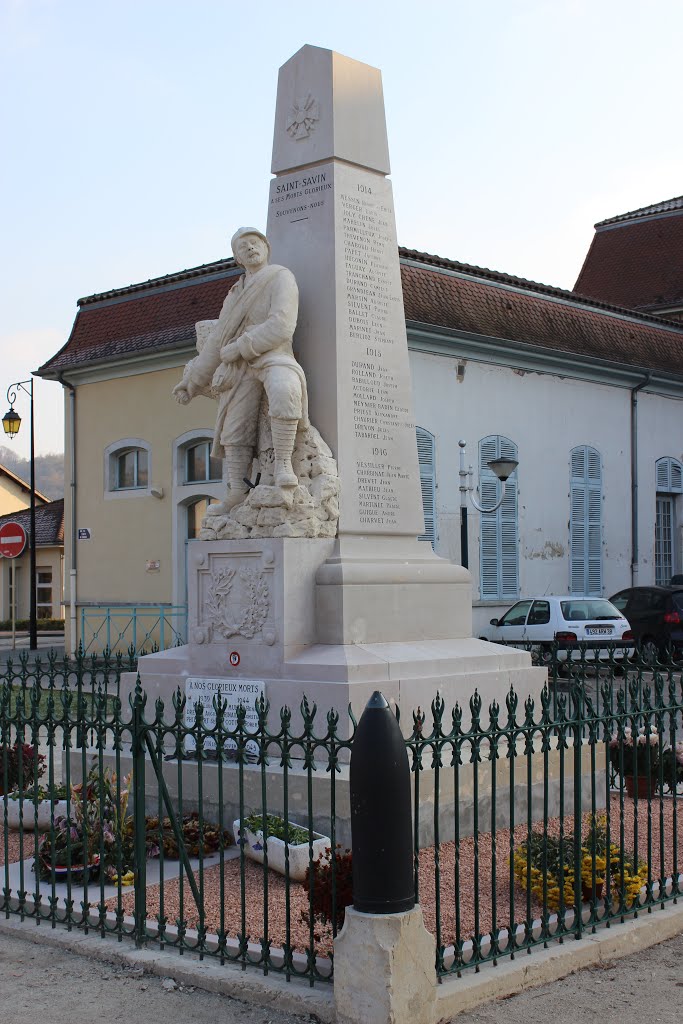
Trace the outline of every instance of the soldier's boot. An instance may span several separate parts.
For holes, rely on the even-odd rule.
[[[294,448],[298,424],[298,420],[271,417],[271,428],[275,458],[274,471],[274,484],[281,488],[292,488],[297,486],[299,480],[293,470],[291,458]]]
[[[209,505],[206,515],[226,515],[235,507],[244,501],[248,492],[248,488],[244,480],[250,473],[253,460],[253,450],[251,446],[229,445],[225,447],[225,459],[227,470],[229,489],[226,499],[220,502]]]

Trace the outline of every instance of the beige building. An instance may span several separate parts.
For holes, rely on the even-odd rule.
[[[216,404],[202,397],[183,408],[170,397],[186,360],[196,353],[194,322],[217,316],[224,297],[239,273],[230,259],[219,264],[79,301],[79,311],[70,337],[63,349],[38,372],[42,376],[60,381],[66,389],[65,488],[67,647],[82,641],[86,651],[134,647],[168,646],[184,637],[186,594],[185,564],[187,540],[196,535],[207,501],[223,496],[222,465],[209,458]]]
[[[0,464],[0,517],[28,507],[30,503],[31,488],[28,484],[5,467]],[[36,490],[36,507],[46,504],[50,499]]]
[[[42,498],[43,504],[36,506],[36,604],[38,620],[47,619],[60,619],[64,617],[63,595],[64,573],[64,500],[49,501]],[[15,602],[15,620],[28,619],[30,614],[30,562],[29,542],[21,556],[15,559],[0,558],[0,621],[10,621],[13,601]],[[29,537],[30,533],[30,510],[26,508],[0,517],[0,526],[7,522],[19,523]]]

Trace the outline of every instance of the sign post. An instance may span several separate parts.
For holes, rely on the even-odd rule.
[[[23,551],[26,545],[27,537],[26,530],[17,522],[7,522],[0,527],[0,556],[11,559],[10,573],[12,598],[11,605],[12,639],[12,650],[16,648],[16,607],[17,603],[16,580],[16,559]]]

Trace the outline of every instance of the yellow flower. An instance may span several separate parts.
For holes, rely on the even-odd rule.
[[[122,886],[130,886],[134,884],[134,873],[132,870],[128,870],[122,877],[121,875],[120,881]],[[115,873],[111,878],[112,884],[117,884],[119,881],[119,876]]]

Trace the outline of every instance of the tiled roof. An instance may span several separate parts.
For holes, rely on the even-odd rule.
[[[226,294],[237,275],[233,260],[226,260],[189,271],[118,290],[90,296],[79,300],[79,310],[69,338],[63,348],[40,368],[38,373],[54,377],[72,367],[103,362],[127,356],[184,347],[195,342],[195,321],[217,317]]]
[[[575,286],[576,292],[633,309],[647,310],[670,309],[683,304],[683,197],[607,220],[596,225],[596,232]]]
[[[585,299],[577,301],[572,293],[550,289],[540,292],[515,286],[515,279],[482,279],[470,275],[429,273],[421,267],[404,265],[402,271],[406,320],[461,332],[536,346],[575,355],[683,375],[683,327],[652,316],[641,316],[599,308]]]
[[[595,226],[596,228],[621,222],[647,217],[655,216],[672,211],[683,209],[683,195],[670,200],[654,204],[629,212],[612,217],[599,222]]]
[[[529,344],[542,348],[683,374],[683,327],[649,314],[636,313],[560,289],[404,248],[399,250],[407,321],[482,336]],[[52,378],[71,368],[192,345],[195,339],[194,322],[216,317],[236,271],[231,259],[116,291],[80,299],[79,311],[67,345],[37,372]]]
[[[64,545],[64,499],[59,499],[40,506],[36,506],[36,542],[38,546],[53,546]],[[9,521],[19,523],[26,531],[27,535],[30,535],[30,509],[24,509],[20,511],[0,516],[0,525]]]

